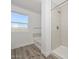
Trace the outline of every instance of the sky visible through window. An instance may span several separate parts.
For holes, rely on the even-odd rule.
[[[28,16],[20,14],[15,12],[11,12],[11,21],[12,27],[18,27],[27,28],[28,26]]]

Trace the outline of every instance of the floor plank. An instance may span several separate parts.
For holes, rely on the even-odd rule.
[[[55,59],[51,56],[50,56],[46,58],[41,52],[39,48],[38,48],[33,44],[31,45],[30,45],[18,48],[11,50],[12,54],[11,52],[11,59]]]
[[[16,56],[15,49],[14,49],[12,50],[11,51],[11,59],[15,59],[16,58],[15,54]]]

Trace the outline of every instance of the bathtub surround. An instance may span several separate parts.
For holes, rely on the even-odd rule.
[[[51,40],[52,44],[51,42],[52,46],[52,50],[53,50],[60,46],[61,45],[65,46],[66,48],[68,45],[68,13],[67,15],[68,11],[68,3],[66,1],[64,4],[58,7],[53,10],[52,11],[52,18],[51,23],[52,21],[51,25],[52,23],[51,27],[52,31],[51,29],[52,33],[51,31],[52,38],[51,36],[52,42]],[[57,28],[55,27],[59,26],[59,27],[58,31]]]
[[[68,11],[68,4],[66,1],[64,4],[60,6],[53,10],[52,11],[52,55],[55,55],[57,58],[62,59],[68,59],[68,13],[67,15]],[[57,28],[55,27],[59,26],[59,27],[58,31]]]

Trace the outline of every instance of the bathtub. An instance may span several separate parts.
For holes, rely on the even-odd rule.
[[[62,45],[60,46],[54,50],[53,49],[52,54],[55,58],[56,56],[56,59],[68,59],[68,48]]]

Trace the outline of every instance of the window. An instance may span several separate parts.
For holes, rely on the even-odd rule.
[[[20,14],[15,12],[11,12],[11,27],[14,28],[28,28],[28,16]]]

